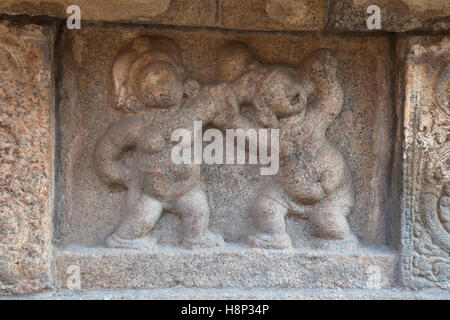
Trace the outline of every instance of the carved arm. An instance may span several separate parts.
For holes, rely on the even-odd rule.
[[[320,119],[321,129],[327,128],[334,120],[341,111],[344,99],[344,92],[337,78],[337,61],[328,50],[322,49],[313,54],[311,58],[307,59],[305,66],[306,66],[306,70],[315,86],[316,103],[309,111],[308,113],[312,119]]]
[[[94,159],[95,166],[100,176],[108,182],[115,184],[127,185],[131,178],[130,168],[119,161],[124,149],[135,146],[140,130],[142,122],[141,118],[135,115],[131,116],[127,116],[121,119],[108,129],[104,135],[99,140],[95,148]]]

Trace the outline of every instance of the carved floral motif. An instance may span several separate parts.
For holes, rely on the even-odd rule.
[[[412,145],[407,144],[406,169],[415,171],[406,171],[406,181],[411,181],[406,184],[406,210],[413,215],[405,217],[407,225],[411,233],[411,246],[405,245],[403,273],[408,285],[412,287],[424,287],[437,286],[448,289],[450,273],[450,262],[449,258],[450,246],[449,212],[450,206],[450,83],[450,62],[437,55],[432,58],[436,61],[435,66],[427,62],[433,54],[431,49],[416,45],[416,52],[422,58],[416,66],[426,68],[434,78],[429,78],[428,73],[420,75],[425,79],[417,82],[421,90],[415,92],[414,99],[411,91],[409,103],[415,104],[415,110],[411,115],[417,114],[415,129],[415,140],[411,140],[418,148],[413,150]],[[428,100],[427,93],[433,98]]]

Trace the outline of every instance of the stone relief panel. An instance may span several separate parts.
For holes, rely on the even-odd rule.
[[[449,253],[450,249],[449,218],[450,146],[449,140],[450,132],[450,41],[448,37],[412,37],[406,43],[406,58],[405,79],[406,83],[405,102],[405,149],[404,153],[403,244],[403,262],[402,269],[404,282],[413,288],[434,287],[449,288],[450,266]]]
[[[360,245],[386,245],[387,198],[392,120],[388,77],[389,65],[389,46],[386,40],[361,38],[335,39],[305,36],[230,33],[136,28],[111,30],[98,27],[87,27],[80,31],[65,34],[61,95],[61,196],[56,225],[57,244],[61,246],[72,245],[143,249],[178,246],[190,249],[234,245],[278,249],[294,246],[327,249],[353,249]],[[170,138],[175,129],[186,128],[194,138],[198,133],[193,121],[201,121],[204,128],[229,129],[267,128],[280,130],[280,168],[276,176],[261,176],[259,165],[176,165],[170,158],[174,143]]]
[[[340,240],[356,242],[346,219],[354,204],[353,186],[345,158],[337,148],[326,139],[325,132],[342,109],[343,92],[336,75],[337,62],[327,50],[314,52],[305,64],[304,80],[300,80],[301,72],[291,67],[258,63],[243,43],[228,44],[219,57],[220,73],[229,81],[201,87],[194,79],[184,79],[184,69],[180,50],[174,41],[167,38],[138,37],[119,54],[113,66],[113,75],[119,107],[136,115],[123,117],[100,138],[95,149],[95,163],[98,171],[108,182],[123,185],[127,190],[124,216],[116,230],[106,241],[107,247],[146,248],[155,246],[156,239],[146,237],[156,224],[164,210],[181,215],[185,247],[191,248],[223,245],[223,239],[207,229],[210,215],[207,196],[200,183],[200,165],[175,164],[171,158],[171,134],[183,123],[192,126],[189,122],[198,121],[224,129],[235,127],[246,129],[258,126],[281,130],[281,146],[272,152],[281,152],[281,170],[275,181],[266,181],[250,210],[258,232],[249,238],[251,246],[267,248],[285,248],[293,246],[285,228],[284,219],[288,211],[305,215],[313,225],[318,238],[330,240],[327,244]],[[241,104],[251,105],[257,119],[252,123],[238,112]],[[135,149],[130,165],[121,163],[121,155],[129,148]],[[317,101],[308,104],[315,94]]]
[[[53,111],[51,70],[50,31],[45,28],[33,25],[10,27],[7,22],[1,22],[0,27],[0,68],[1,72],[0,89],[0,293],[23,293],[41,290],[47,287],[49,279],[49,251],[51,235],[52,170],[53,124],[51,116]]]

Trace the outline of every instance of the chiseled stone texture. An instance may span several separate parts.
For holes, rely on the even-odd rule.
[[[327,1],[323,0],[221,0],[220,17],[220,25],[225,28],[255,30],[298,30],[319,31],[324,29],[327,19],[328,6]]]
[[[4,21],[0,26],[0,68],[1,72],[0,87],[0,293],[22,293],[42,290],[49,285],[49,255],[52,228],[51,219],[53,191],[52,186],[53,176],[52,172],[53,154],[53,82],[51,68],[52,52],[51,54],[52,29],[34,25],[10,26]]]
[[[240,247],[230,247],[223,249],[208,249],[196,252],[177,249],[166,249],[155,252],[141,252],[133,250],[117,250],[97,248],[90,249],[76,248],[55,252],[55,257],[57,272],[57,288],[67,288],[68,278],[71,274],[67,272],[69,266],[77,265],[80,269],[81,289],[134,289],[157,288],[238,288],[243,289],[260,288],[355,288],[374,289],[372,280],[376,280],[377,289],[393,286],[395,282],[396,254],[388,251],[366,250],[355,251],[350,254],[344,253],[331,253],[323,251],[316,251],[248,249]]]
[[[329,4],[329,15],[327,29],[339,31],[372,31],[367,28],[366,22],[371,13],[367,13],[367,8],[371,5],[376,5],[380,8],[381,14],[381,31],[399,32],[416,30],[437,31],[444,31],[450,29],[450,2],[446,0],[360,0],[356,1],[352,0],[331,0]]]
[[[450,37],[446,36],[419,36],[408,38],[400,43],[398,52],[404,61],[404,135],[402,215],[402,265],[401,272],[403,283],[411,288],[437,287],[449,290],[450,264],[450,143]]]
[[[450,23],[450,1],[444,0],[354,0],[222,0],[220,11],[220,25],[225,28],[259,30],[284,30],[317,31],[325,30],[334,31],[373,31],[368,29],[366,22],[371,14],[367,14],[367,8],[371,5],[379,5],[381,12],[381,31],[390,31],[399,32],[415,30],[440,30],[444,31],[449,29]]]
[[[179,25],[214,25],[216,18],[216,0],[123,0],[119,1],[103,0],[80,0],[76,1],[66,0],[3,0],[0,4],[0,12],[10,14],[24,14],[34,16],[48,16],[60,18],[65,18],[70,15],[66,11],[70,5],[78,5],[81,10],[81,16],[82,20],[110,21],[118,21],[136,23],[157,23]]]

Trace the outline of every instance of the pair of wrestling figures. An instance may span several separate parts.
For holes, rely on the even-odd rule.
[[[107,247],[145,249],[156,246],[156,240],[148,237],[163,212],[168,211],[181,215],[183,235],[183,246],[190,249],[220,246],[224,244],[222,236],[208,229],[210,212],[207,195],[200,181],[200,165],[174,164],[170,157],[174,144],[171,140],[172,132],[178,128],[193,129],[193,122],[198,121],[223,130],[227,128],[268,128],[280,130],[280,170],[259,192],[249,209],[257,231],[248,236],[248,242],[252,247],[279,249],[292,247],[291,240],[286,231],[285,217],[288,212],[299,214],[309,219],[321,248],[338,244],[348,248],[358,244],[350,229],[346,217],[351,211],[354,199],[350,173],[343,155],[325,136],[326,130],[340,112],[343,104],[343,91],[336,77],[337,62],[327,50],[319,50],[306,60],[301,70],[288,66],[264,64],[257,61],[243,43],[231,43],[220,52],[218,66],[222,82],[203,86],[194,80],[186,78],[180,49],[174,41],[166,38],[139,37],[118,54],[112,71],[119,108],[129,113],[108,129],[98,142],[95,152],[96,169],[107,182],[126,186],[127,193],[123,216],[116,230],[106,241]],[[255,117],[251,121],[239,113],[242,105],[250,106]],[[123,153],[133,149],[132,164],[123,162]],[[191,143],[184,140],[176,143]]]

